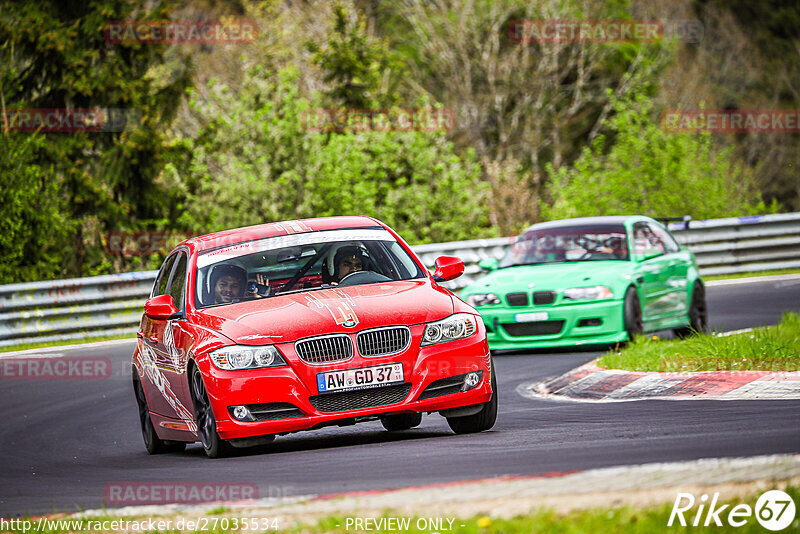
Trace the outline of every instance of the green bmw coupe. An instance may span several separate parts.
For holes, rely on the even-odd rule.
[[[461,297],[480,312],[487,329],[490,348],[495,350],[622,343],[640,333],[671,329],[681,336],[707,330],[707,311],[704,287],[693,254],[679,244],[664,226],[651,218],[640,216],[608,216],[553,221],[532,225],[518,237],[502,259],[485,259],[478,264],[490,273],[462,290]]]

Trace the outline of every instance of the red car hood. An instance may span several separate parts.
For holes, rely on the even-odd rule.
[[[454,310],[452,298],[446,290],[434,286],[427,280],[409,280],[303,292],[210,308],[198,311],[198,323],[220,332],[237,343],[252,345],[289,342],[306,337],[331,333],[360,331],[364,329],[388,325],[410,325],[439,320],[452,314]]]

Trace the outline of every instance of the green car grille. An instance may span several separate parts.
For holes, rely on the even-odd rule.
[[[500,323],[508,334],[513,337],[553,335],[559,334],[562,330],[564,325],[564,320],[553,320],[549,321],[526,322],[518,323]]]

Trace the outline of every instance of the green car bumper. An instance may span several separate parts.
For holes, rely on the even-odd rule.
[[[535,348],[546,348],[602,344],[611,344],[626,341],[628,337],[623,324],[623,300],[607,300],[598,302],[571,303],[567,305],[535,306],[512,308],[500,306],[495,309],[489,306],[477,308],[480,313],[487,328],[490,350],[501,350]]]

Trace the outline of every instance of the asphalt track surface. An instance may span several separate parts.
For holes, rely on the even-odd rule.
[[[128,369],[133,342],[74,349],[51,348],[48,352],[76,356],[108,356],[115,368],[111,379],[86,381],[37,381],[0,379],[0,403],[4,415],[0,435],[0,515],[6,517],[102,507],[106,484],[130,482],[246,482],[258,484],[260,498],[394,488],[507,475],[530,475],[655,462],[800,452],[800,401],[681,401],[651,400],[627,403],[595,404],[526,399],[516,393],[517,386],[563,373],[598,356],[597,352],[546,354],[501,354],[495,358],[501,406],[496,426],[489,433],[455,436],[440,415],[426,416],[418,429],[389,434],[376,422],[282,436],[266,448],[244,452],[233,458],[207,460],[199,444],[190,445],[184,453],[150,456],[144,451]],[[711,325],[716,330],[730,330],[777,323],[784,311],[800,311],[800,280],[708,287]]]

